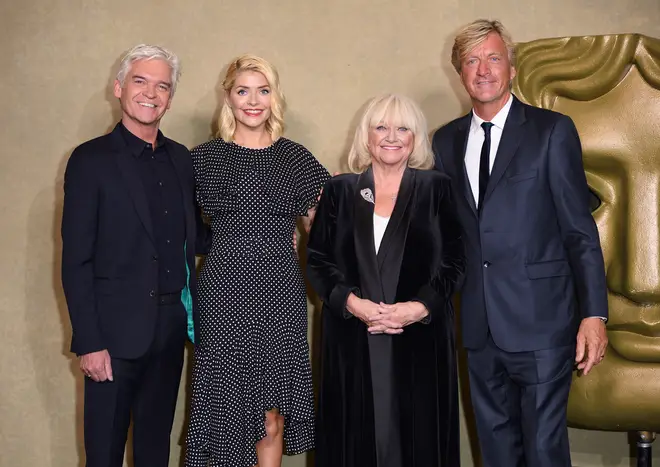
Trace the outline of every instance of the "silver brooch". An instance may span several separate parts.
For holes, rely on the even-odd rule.
[[[360,193],[364,200],[365,200],[373,204],[375,204],[374,197],[372,192],[370,188],[365,188],[360,191]]]

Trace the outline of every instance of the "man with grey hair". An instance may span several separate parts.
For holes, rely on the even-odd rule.
[[[206,230],[193,201],[194,183],[190,155],[185,147],[163,136],[159,129],[160,121],[169,108],[180,74],[179,60],[172,52],[158,46],[138,45],[123,56],[114,85],[114,94],[120,101],[122,118],[111,133],[84,143],[74,150],[67,164],[64,187],[62,279],[73,330],[71,351],[79,356],[81,370],[85,377],[84,428],[87,467],[122,467],[131,415],[133,419],[133,456],[136,467],[167,467],[169,458],[170,437],[182,368],[186,334],[192,341],[196,331],[196,295],[195,252],[205,249]]]
[[[589,192],[583,168],[580,140],[572,120],[559,113],[522,104],[509,90],[516,73],[513,41],[499,21],[477,20],[463,28],[455,38],[451,60],[474,106],[471,112],[439,129],[432,138],[437,168],[451,175],[457,208],[463,226],[467,257],[467,270],[461,293],[462,336],[467,351],[470,386],[484,467],[571,467],[566,420],[566,409],[574,365],[586,375],[603,358],[607,342],[605,327],[608,311],[604,264],[598,232],[590,211]]]

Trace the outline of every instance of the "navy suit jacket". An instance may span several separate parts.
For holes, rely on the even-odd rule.
[[[154,336],[158,307],[158,259],[147,197],[134,162],[118,125],[111,133],[84,143],[75,149],[67,164],[64,187],[65,192],[62,225],[63,252],[62,263],[62,280],[73,329],[71,351],[79,355],[106,349],[116,358],[138,358],[148,350]],[[184,146],[166,138],[168,154],[172,161],[179,179],[185,215],[186,263],[188,274],[187,286],[182,295],[183,304],[190,313],[188,334],[192,337],[197,323],[195,251],[202,252],[207,248],[209,237],[194,202],[194,183],[190,153]]]
[[[596,316],[607,317],[607,293],[603,258],[597,229],[590,210],[588,187],[583,166],[580,140],[572,120],[564,115],[524,104],[514,97],[505,125],[485,194],[481,214],[477,211],[465,168],[464,160],[472,113],[457,119],[438,130],[433,137],[436,168],[450,175],[466,241],[467,269],[461,293],[461,318],[464,346],[469,349],[480,349],[485,345],[489,330],[495,344],[504,351],[514,352],[540,350],[574,343],[579,319]]]

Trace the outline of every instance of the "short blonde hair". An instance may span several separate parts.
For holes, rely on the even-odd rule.
[[[234,59],[230,64],[222,84],[226,96],[231,91],[239,74],[248,71],[261,73],[266,79],[270,87],[271,105],[271,114],[266,123],[266,129],[275,143],[284,133],[284,114],[286,103],[280,85],[278,73],[274,66],[264,59],[255,55],[245,54]],[[236,128],[235,118],[231,108],[225,102],[221,110],[218,125],[218,132],[217,136],[228,142],[233,141]]]
[[[430,169],[434,164],[434,157],[429,143],[427,122],[425,116],[416,102],[405,96],[394,94],[385,94],[372,99],[367,106],[356,129],[353,143],[348,156],[349,169],[354,173],[362,173],[372,164],[372,157],[368,148],[369,130],[381,123],[386,123],[399,127],[405,127],[410,129],[414,136],[413,149],[408,160],[408,167],[419,169]]]
[[[499,35],[507,48],[510,65],[515,67],[515,46],[509,33],[500,21],[494,20],[479,19],[463,27],[456,35],[452,49],[451,61],[457,73],[461,74],[461,65],[466,56],[475,48],[485,41],[488,35],[494,32]]]

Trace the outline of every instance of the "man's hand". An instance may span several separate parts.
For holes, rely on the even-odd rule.
[[[582,371],[584,375],[588,375],[592,368],[603,360],[608,341],[605,323],[600,318],[594,317],[590,317],[582,320],[580,324],[577,336],[576,357],[577,369]]]
[[[402,332],[404,327],[408,325],[421,320],[428,315],[428,311],[422,303],[414,301],[391,304],[380,303],[377,310],[378,314],[371,319],[371,325],[367,331],[374,334],[381,333],[396,334]]]
[[[102,350],[94,352],[80,356],[80,367],[83,373],[94,381],[97,382],[102,382],[108,380],[113,382],[113,378],[110,355],[107,350]]]

